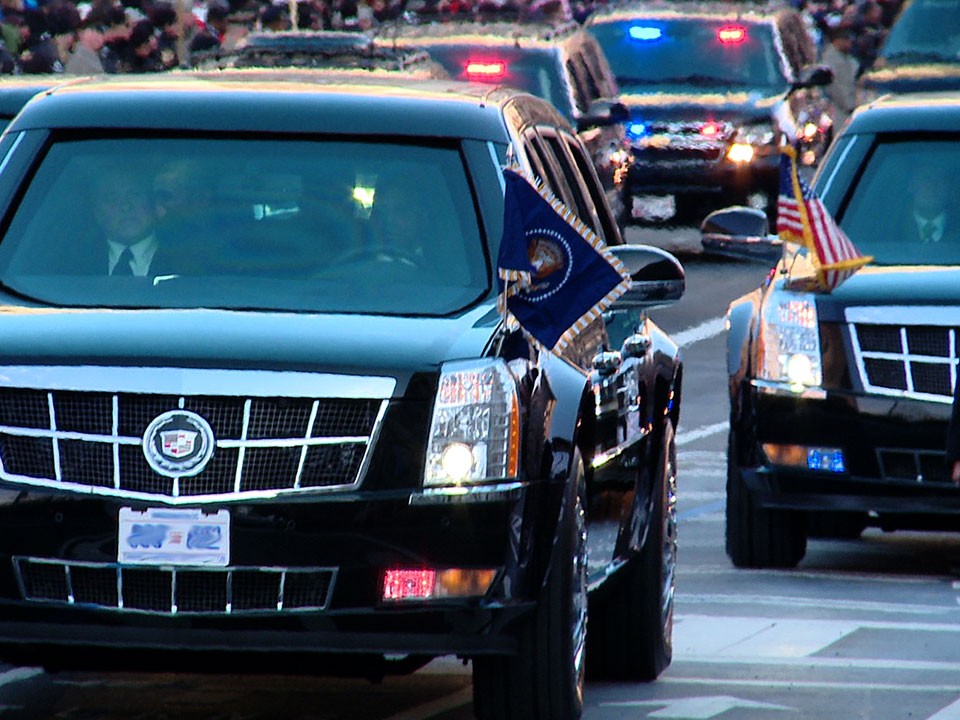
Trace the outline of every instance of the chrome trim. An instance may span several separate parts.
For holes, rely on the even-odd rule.
[[[467,487],[439,487],[425,488],[419,493],[414,493],[409,496],[408,504],[412,506],[456,504],[470,504],[507,501],[519,499],[526,485],[523,481],[502,482],[494,485],[483,485]]]
[[[56,366],[5,366],[0,369],[0,387],[116,393],[157,394],[183,396],[199,395],[208,396],[213,395],[251,397],[319,397],[335,399],[387,399],[393,396],[397,381],[390,377],[362,376],[322,373],[158,367]]]
[[[617,458],[650,434],[649,428],[642,426],[639,430],[639,434],[623,442],[612,448],[596,454],[591,461],[591,468],[597,468]]]
[[[180,479],[189,475],[173,476],[171,495],[120,489],[119,460],[120,445],[142,446],[143,438],[56,430],[53,392],[47,392],[47,402],[51,428],[45,429],[0,425],[0,433],[16,436],[50,439],[53,448],[55,480],[9,473],[0,456],[0,480],[15,485],[95,496],[141,500],[169,506],[283,498],[293,495],[311,494],[322,495],[356,490],[362,483],[369,465],[372,449],[380,433],[388,402],[382,399],[369,436],[310,437],[310,425],[305,438],[246,439],[249,425],[251,401],[248,397],[245,402],[241,440],[215,440],[216,448],[238,448],[237,467],[233,491],[229,493],[181,495]],[[351,482],[325,486],[300,487],[300,482],[304,460],[299,463],[293,487],[244,491],[240,489],[246,448],[271,447],[302,447],[301,459],[310,446],[337,445],[366,445],[355,477]],[[59,444],[60,440],[75,440],[112,445],[114,466],[112,487],[64,481],[59,460]],[[115,393],[112,398],[112,411],[111,428],[116,433],[119,427],[119,402]],[[182,409],[186,399],[180,396],[178,404]],[[311,415],[311,422],[315,417],[315,410]],[[314,400],[315,409],[319,401]]]
[[[826,196],[829,192],[832,184],[837,175],[838,169],[845,166],[845,159],[854,146],[862,139],[857,135],[853,135],[842,151],[840,157],[833,165],[833,171],[829,177],[825,180],[822,189],[819,193],[820,197]]]
[[[274,612],[295,613],[324,611],[329,607],[338,575],[338,567],[328,567],[233,566],[224,568],[185,566],[135,566],[107,563],[18,556],[14,555],[11,559],[16,580],[22,599],[28,602],[49,605],[71,605],[77,607],[91,607],[145,615],[166,616],[180,614],[199,615],[262,614]],[[177,573],[195,573],[205,572],[225,574],[224,583],[226,598],[224,610],[200,611],[180,611],[176,603]],[[123,601],[123,570],[142,570],[170,574],[170,611],[147,610],[125,607]],[[233,578],[237,572],[260,572],[279,576],[278,596],[275,610],[260,608],[248,610],[233,610]],[[79,567],[115,571],[117,580],[117,605],[78,602],[73,591],[70,569]],[[47,565],[63,568],[67,601],[33,597],[28,594],[21,564]],[[321,604],[298,607],[285,607],[284,600],[287,578],[293,574],[329,574],[329,581]]]
[[[25,132],[22,131],[17,134],[17,136],[11,145],[8,151],[0,162],[0,173],[4,170],[19,145],[25,136]]]
[[[819,387],[805,387],[799,392],[792,389],[791,386],[779,382],[755,379],[751,379],[749,384],[761,394],[804,399],[815,399],[820,400],[826,398],[827,394],[826,389]]]
[[[953,307],[928,305],[910,306],[863,306],[846,308],[844,314],[847,323],[859,323],[889,326],[940,326],[951,327],[960,326],[960,309]],[[922,317],[922,322],[917,322],[917,317]]]
[[[915,391],[911,366],[914,361],[930,365],[945,365],[949,368],[951,390],[955,388],[957,380],[956,328],[960,326],[960,311],[953,307],[937,306],[866,306],[849,308],[844,311],[848,331],[853,349],[855,365],[863,388],[868,394],[899,398],[906,398],[942,404],[953,404],[953,395]],[[908,328],[926,326],[945,328],[948,340],[948,355],[925,355],[909,352],[907,333]],[[866,351],[861,348],[857,325],[872,325],[898,331],[901,352]],[[904,369],[905,390],[872,384],[869,379],[865,359],[887,360],[899,363]],[[922,322],[917,322],[917,318],[922,318]]]

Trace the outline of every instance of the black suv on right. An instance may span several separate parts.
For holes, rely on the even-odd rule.
[[[633,119],[627,130],[634,157],[626,185],[625,204],[632,219],[643,222],[692,219],[697,223],[709,210],[729,204],[748,204],[772,212],[776,201],[778,150],[782,137],[804,139],[804,161],[814,165],[828,143],[833,123],[829,105],[814,85],[829,83],[831,74],[808,67],[816,56],[812,41],[800,16],[789,8],[771,9],[763,4],[659,2],[631,2],[599,10],[586,21],[586,29],[596,37],[612,67]]]
[[[782,259],[760,287],[733,302],[728,310],[727,361],[730,394],[726,550],[737,567],[794,567],[804,556],[808,537],[858,537],[865,528],[957,530],[960,513],[960,494],[947,473],[944,452],[960,353],[960,193],[951,179],[960,174],[960,92],[889,96],[855,112],[821,164],[812,186],[849,238],[874,261],[830,292],[812,292],[807,282],[812,265],[799,248],[784,242]],[[754,210],[739,208],[716,213],[704,221],[704,249],[752,253],[764,243],[765,219]]]

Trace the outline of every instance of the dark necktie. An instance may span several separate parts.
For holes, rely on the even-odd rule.
[[[129,247],[126,247],[121,253],[117,262],[114,266],[111,276],[132,276],[133,272],[131,266],[133,259],[132,253]]]

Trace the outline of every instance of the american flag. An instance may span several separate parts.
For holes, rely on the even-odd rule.
[[[872,261],[872,257],[862,255],[839,227],[816,194],[798,174],[796,159],[796,153],[792,147],[783,149],[780,160],[780,186],[777,209],[777,233],[782,240],[799,243],[811,251],[817,271],[817,283],[825,292],[834,289],[851,276],[864,265]]]

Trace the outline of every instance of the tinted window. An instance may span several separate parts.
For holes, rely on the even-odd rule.
[[[960,136],[942,140],[881,141],[869,156],[859,178],[849,192],[846,206],[839,218],[841,227],[864,254],[873,255],[878,264],[960,264],[960,189],[952,179],[960,175]],[[928,221],[934,237],[924,239]]]
[[[63,141],[50,147],[0,242],[0,279],[7,287],[44,301],[82,305],[181,307],[198,306],[442,314],[464,307],[486,291],[488,272],[475,206],[458,146],[315,140],[129,139]],[[118,278],[107,275],[119,248],[131,243],[141,248],[155,247],[147,277]]]
[[[772,27],[764,24],[744,24],[691,17],[680,19],[646,21],[640,18],[629,21],[599,22],[588,27],[602,46],[620,86],[651,84],[691,84],[709,87],[783,87],[786,82],[774,44]]]

